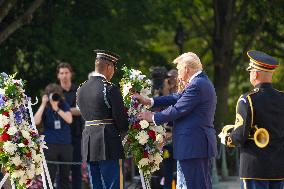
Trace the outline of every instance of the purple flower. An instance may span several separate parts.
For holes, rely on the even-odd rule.
[[[14,118],[15,116],[16,122],[17,124],[21,124],[22,122],[22,120],[21,111],[14,111],[14,116],[15,114]]]
[[[0,107],[4,106],[5,102],[3,99],[3,95],[0,94]]]

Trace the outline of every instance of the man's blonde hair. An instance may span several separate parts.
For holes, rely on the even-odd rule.
[[[188,53],[184,53],[176,58],[173,62],[175,64],[183,64],[196,71],[199,71],[203,69],[201,62],[199,58],[196,54],[191,52],[186,52]]]

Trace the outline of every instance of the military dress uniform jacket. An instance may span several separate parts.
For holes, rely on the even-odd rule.
[[[241,96],[238,101],[236,109],[236,120],[234,128],[230,135],[229,142],[231,138],[231,143],[240,147],[240,175],[241,179],[251,179],[260,180],[264,179],[271,180],[280,180],[284,179],[284,93],[273,89],[271,83],[263,83],[256,86],[254,90]],[[254,125],[260,128],[265,128],[268,132],[270,136],[269,142],[267,146],[263,148],[259,148],[252,139],[255,129],[253,129]]]
[[[125,133],[128,129],[128,120],[127,115],[124,110],[123,98],[118,87],[115,86],[104,78],[100,76],[93,76],[78,89],[77,100],[77,104],[81,112],[82,116],[86,121],[94,121],[94,125],[85,127],[82,136],[82,157],[83,161],[95,161],[116,159],[120,159],[124,158],[124,152],[122,144],[121,134]]]

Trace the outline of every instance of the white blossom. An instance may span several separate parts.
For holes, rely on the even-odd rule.
[[[13,155],[15,152],[17,147],[18,146],[10,141],[6,141],[3,146],[4,151],[5,151],[11,155]]]
[[[37,175],[41,174],[43,170],[42,171],[42,166],[41,168],[40,166],[36,168],[35,171],[36,176]]]
[[[138,75],[138,80],[142,80],[147,76],[144,75]]]
[[[140,91],[140,95],[144,97],[145,98],[149,98],[147,97],[151,94],[151,90],[148,88],[144,88]]]
[[[129,82],[123,85],[123,90],[122,94],[123,92],[123,97],[127,96],[129,92],[129,91],[132,87],[132,84]]]
[[[165,130],[163,126],[155,126],[154,129],[154,131],[160,134],[166,133],[165,132]]]
[[[143,145],[146,144],[149,138],[149,136],[146,131],[143,131],[143,130],[139,132],[135,137],[135,139],[137,139],[139,143]]]
[[[14,165],[19,166],[22,162],[21,158],[19,157],[21,156],[16,155],[18,156],[16,156],[11,159],[13,164],[16,164]]]
[[[33,156],[34,161],[38,163],[42,161],[42,157],[41,154],[36,154],[38,155]]]
[[[7,132],[9,135],[13,135],[19,130],[14,126],[13,126],[9,128]]]
[[[139,167],[142,167],[149,164],[150,162],[148,158],[142,158],[138,163]]]
[[[31,139],[30,133],[29,132],[25,130],[21,130],[22,136],[27,139]]]
[[[5,90],[1,88],[0,89],[0,94],[3,95],[5,94]]]
[[[0,115],[0,128],[2,128],[9,123],[9,118],[8,117],[1,114]]]
[[[146,120],[142,120],[138,123],[140,124],[142,129],[145,129],[149,127],[149,122],[146,121]]]
[[[15,171],[11,174],[11,178],[15,179],[18,178],[23,177],[25,175],[25,171],[20,169],[18,170],[13,170]]]
[[[28,179],[33,179],[35,175],[35,170],[34,169],[30,169],[26,171]]]
[[[25,147],[26,145],[22,143],[20,143],[19,142],[18,147]]]
[[[28,179],[27,175],[25,173],[24,175],[20,177],[19,184],[21,185],[26,184],[26,183]]]
[[[156,135],[156,140],[158,143],[162,143],[163,141],[163,135],[159,134]]]

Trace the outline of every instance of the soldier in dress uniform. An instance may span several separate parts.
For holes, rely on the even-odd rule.
[[[272,78],[273,72],[279,65],[277,61],[272,57],[262,52],[253,50],[248,52],[247,54],[250,59],[249,67],[247,69],[250,73],[250,81],[254,88],[253,90],[245,94],[241,95],[237,103],[236,112],[236,120],[234,125],[228,125],[224,127],[221,133],[221,141],[229,146],[236,146],[240,147],[240,173],[241,185],[243,189],[283,189],[284,177],[284,93],[277,90],[272,87]]]
[[[82,160],[88,162],[88,164],[92,189],[123,189],[123,172],[122,170],[124,154],[122,143],[121,135],[128,130],[128,119],[126,114],[123,110],[124,108],[123,99],[119,88],[114,85],[110,81],[115,71],[116,65],[119,59],[119,56],[107,51],[99,50],[95,50],[96,54],[95,69],[95,73],[77,90],[77,104],[86,123],[82,136]]]

